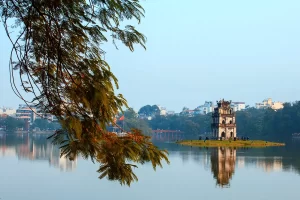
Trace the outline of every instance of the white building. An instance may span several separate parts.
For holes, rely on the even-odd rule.
[[[272,98],[268,98],[264,100],[263,99],[262,103],[256,103],[255,106],[257,109],[261,109],[270,108],[274,110],[282,109],[284,107],[282,102],[274,102],[273,103]]]
[[[246,108],[245,103],[246,102],[231,102],[231,107],[232,107],[234,112],[244,110]]]
[[[205,101],[204,105],[198,106],[197,109],[199,109],[200,114],[204,114],[203,115],[213,112],[214,108],[213,102],[211,101]]]
[[[36,110],[35,108],[31,108],[26,105],[22,105],[20,104],[18,109],[16,111],[16,117],[17,119],[21,119],[30,123],[33,123],[35,121],[36,117]]]
[[[37,110],[36,117],[36,119],[45,119],[52,122],[55,121],[57,121],[57,118],[55,116],[48,113],[46,113],[40,110]]]
[[[0,109],[0,115],[2,115],[15,116],[16,114],[16,109],[9,108],[3,107],[1,108]]]
[[[167,115],[167,112],[166,107],[163,107],[159,105],[155,105],[159,108],[159,114],[165,116]]]
[[[167,111],[165,107],[159,107],[160,111],[160,115],[166,116],[167,115]]]
[[[270,107],[274,110],[277,110],[285,108],[284,107],[282,102],[273,102],[272,106]]]

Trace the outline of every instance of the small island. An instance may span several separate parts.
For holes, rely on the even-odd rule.
[[[183,145],[191,146],[208,147],[262,147],[281,146],[285,146],[285,143],[272,142],[259,140],[250,140],[246,141],[240,140],[235,141],[227,140],[183,140],[184,141],[179,141],[176,143]]]
[[[215,107],[212,116],[212,122],[211,126],[212,130],[212,137],[209,139],[201,140],[199,137],[199,140],[188,140],[176,142],[183,145],[193,146],[212,147],[256,147],[279,146],[284,146],[284,143],[280,143],[258,140],[251,140],[247,137],[242,137],[241,141],[237,136],[236,117],[235,110],[231,106],[231,101],[226,101],[223,99],[217,102],[217,107]]]

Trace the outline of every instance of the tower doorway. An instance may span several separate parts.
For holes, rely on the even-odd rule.
[[[221,137],[224,137],[225,139],[225,132],[223,131],[221,135]]]

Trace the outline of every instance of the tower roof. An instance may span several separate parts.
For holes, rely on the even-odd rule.
[[[217,101],[217,103],[219,108],[222,107],[230,107],[231,101],[226,101],[223,99],[219,101]]]

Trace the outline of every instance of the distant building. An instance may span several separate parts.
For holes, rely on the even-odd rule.
[[[57,121],[57,118],[55,116],[48,113],[46,113],[41,110],[38,110],[37,108],[35,121],[37,119],[45,119],[52,122],[55,121]]]
[[[284,107],[284,106],[282,102],[273,102],[272,106],[270,107],[274,110],[277,110],[285,108]]]
[[[262,103],[256,103],[255,106],[257,109],[263,109],[270,108],[274,110],[278,110],[283,108],[284,107],[282,102],[274,102],[273,103],[272,98],[268,98],[264,100],[263,99]]]
[[[35,121],[36,117],[36,110],[35,108],[31,108],[26,105],[22,105],[20,104],[18,109],[16,111],[16,118],[19,119],[24,120],[26,122],[33,123]]]
[[[235,113],[233,109],[230,105],[231,105],[231,101],[224,101],[224,98],[223,100],[217,101],[217,106],[218,107],[214,108],[214,111],[212,115],[212,131],[213,137],[220,139],[227,139],[236,137],[236,124]]]
[[[199,108],[197,107],[198,108],[194,109],[194,115],[198,115],[202,114]]]
[[[231,107],[232,107],[234,112],[240,111],[245,109],[246,108],[245,103],[246,102],[231,102]]]
[[[195,113],[195,111],[193,110],[188,109],[190,108],[185,107],[181,110],[183,111],[179,114],[182,116],[193,117]]]
[[[166,107],[163,107],[159,105],[155,105],[159,108],[159,115],[166,116],[167,115],[167,111]],[[154,117],[154,116],[155,115],[151,116]],[[147,117],[149,116],[144,116]]]
[[[31,106],[20,104],[18,109],[16,111],[16,117],[17,119],[21,119],[27,121],[29,121],[31,125],[36,119],[45,119],[52,122],[55,121],[57,121],[57,118],[53,115],[49,113],[46,113],[40,109],[37,108],[33,106]]]
[[[211,101],[204,101],[206,102],[202,105],[197,107],[198,110],[199,108],[199,113],[204,115],[209,113],[213,112],[214,108],[213,102]]]
[[[0,115],[7,116],[15,116],[16,114],[16,109],[9,108],[3,107],[1,108],[0,109]]]
[[[167,111],[165,107],[159,107],[160,109],[160,115],[166,116],[167,115]]]

